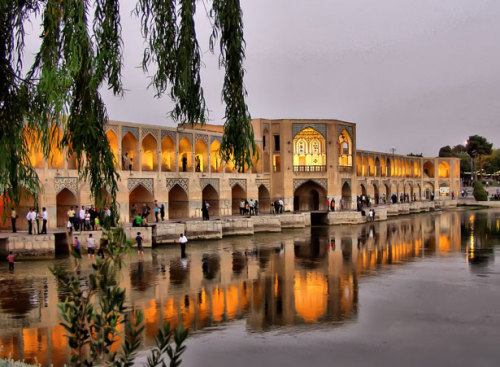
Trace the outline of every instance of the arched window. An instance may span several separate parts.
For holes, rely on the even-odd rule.
[[[346,167],[352,166],[352,141],[347,131],[343,130],[338,139],[338,157],[339,166],[348,166]]]
[[[307,147],[306,143],[304,139],[301,139],[297,141],[297,147],[296,145],[297,154],[302,154],[300,155],[307,154]]]
[[[315,139],[311,141],[311,153],[314,154],[320,154],[321,152],[321,145],[319,141]]]

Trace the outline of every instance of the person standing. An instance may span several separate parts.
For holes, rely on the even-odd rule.
[[[284,203],[282,199],[279,199],[279,212],[282,213],[283,213],[284,209]]]
[[[26,216],[26,218],[28,222],[28,234],[31,235],[32,235],[32,229],[33,231],[32,224],[33,226],[32,219],[32,213],[33,213],[31,208],[30,208]]]
[[[137,232],[137,236],[136,236],[135,240],[137,244],[138,252],[138,256],[140,255],[144,256],[143,247],[143,242],[144,238],[141,232]]]
[[[240,212],[240,215],[244,215],[245,209],[245,201],[242,199],[240,202],[239,208]]]
[[[82,205],[80,209],[78,214],[79,216],[79,221],[81,229],[81,231],[82,231],[86,230],[85,221],[86,212],[84,206]]]
[[[7,260],[9,263],[9,269],[10,271],[14,271],[15,260],[15,256],[14,256],[12,251],[10,251],[8,257],[7,255]]]
[[[33,211],[33,220],[34,218],[33,224],[36,224],[36,234],[35,231],[35,227],[33,227],[33,231],[36,235],[40,234],[40,222],[41,216],[38,208],[34,208]]]
[[[182,232],[179,236],[178,242],[179,242],[181,249],[181,258],[185,258],[186,256],[186,245],[188,241],[186,237]]]
[[[165,217],[165,206],[162,202],[160,209],[160,213],[162,223],[163,222]]]
[[[17,232],[16,225],[16,221],[18,217],[18,215],[14,207],[12,207],[11,210],[11,217],[12,233],[16,233]]]
[[[87,247],[88,259],[90,260],[91,256],[92,258],[92,262],[94,261],[95,255],[95,240],[92,235],[92,233],[90,233],[87,239]]]
[[[47,234],[47,227],[48,215],[47,211],[45,207],[43,207],[42,210],[42,229],[41,234]]]
[[[80,242],[77,236],[75,236],[74,239],[73,248],[75,252],[76,253],[78,258],[81,258],[80,243]]]
[[[156,223],[160,222],[159,221],[159,207],[157,202],[155,199],[154,205],[155,219]]]

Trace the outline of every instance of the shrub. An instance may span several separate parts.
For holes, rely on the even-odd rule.
[[[488,199],[487,194],[481,182],[477,181],[474,184],[473,188],[473,192],[474,198],[478,201],[487,201]]]

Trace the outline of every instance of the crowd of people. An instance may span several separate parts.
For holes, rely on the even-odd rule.
[[[74,231],[90,231],[99,230],[101,225],[102,221],[107,220],[112,220],[112,216],[111,209],[107,206],[98,211],[94,206],[90,206],[86,207],[82,205],[81,207],[77,206],[71,206],[67,212],[66,216],[67,216],[66,228],[70,233]]]

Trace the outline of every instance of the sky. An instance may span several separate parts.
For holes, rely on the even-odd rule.
[[[248,93],[247,101],[252,118],[337,119],[357,123],[357,149],[387,152],[394,146],[396,154],[421,153],[427,156],[436,156],[441,146],[463,144],[470,135],[482,135],[500,149],[500,4],[499,0],[241,0],[246,44],[245,82]],[[126,91],[124,98],[115,97],[107,90],[102,91],[110,120],[176,126],[167,114],[173,106],[167,95],[156,100],[153,89],[148,89],[149,78],[140,67],[144,43],[137,18],[130,13],[136,1],[121,1],[124,48],[124,69],[123,80]],[[209,9],[210,0],[197,0],[197,33],[202,55],[203,68],[201,74],[205,97],[209,111],[209,123],[223,124],[224,108],[220,95],[224,72],[218,68],[218,56],[209,52],[210,23],[204,5]]]

